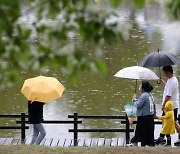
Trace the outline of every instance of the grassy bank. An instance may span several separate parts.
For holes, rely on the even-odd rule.
[[[17,145],[15,146],[0,146],[0,154],[77,154],[75,153],[82,154],[135,154],[133,153],[142,154],[168,154],[172,153],[175,154],[179,154],[180,152],[180,148],[161,147],[152,148],[146,147],[147,148],[135,147],[79,147],[61,148],[56,148],[41,146],[35,146],[21,145],[17,146]]]

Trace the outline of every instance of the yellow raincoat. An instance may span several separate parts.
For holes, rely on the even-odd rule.
[[[174,111],[174,106],[172,101],[167,101],[165,105],[165,111],[164,109],[165,115],[163,116],[158,116],[158,120],[163,120],[163,124],[162,128],[161,133],[162,134],[168,135],[176,133],[175,132],[175,124],[174,117],[174,113],[173,109]]]

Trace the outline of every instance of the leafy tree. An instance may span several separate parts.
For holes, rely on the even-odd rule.
[[[113,16],[117,16],[115,8],[119,6],[122,0],[0,0],[0,76],[0,82],[1,86],[10,82],[15,82],[20,76],[19,70],[30,70],[28,71],[38,70],[43,71],[43,67],[50,67],[54,68],[61,67],[62,72],[68,74],[73,82],[76,82],[80,73],[84,71],[94,71],[104,73],[108,71],[102,59],[97,55],[101,49],[102,44],[107,43],[114,43],[118,41],[123,41],[125,38],[124,32],[128,32],[128,29],[123,29],[122,24],[117,22],[109,23],[106,21]],[[179,16],[179,0],[173,0],[168,6],[177,19]],[[132,0],[136,5],[138,7],[143,7],[145,0]],[[84,48],[90,48],[93,52],[89,55]]]

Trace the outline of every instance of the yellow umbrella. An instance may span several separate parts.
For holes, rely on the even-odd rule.
[[[52,77],[39,76],[39,77],[32,78],[25,80],[25,81],[21,90],[21,91],[25,96],[28,100],[33,101],[37,101],[46,103],[50,101],[58,98],[61,97],[64,90],[65,89],[63,85],[56,79]]]

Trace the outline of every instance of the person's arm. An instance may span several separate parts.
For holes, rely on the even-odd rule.
[[[162,110],[166,109],[165,108],[165,106],[166,102],[170,100],[172,95],[174,91],[174,87],[175,88],[173,83],[169,82],[167,82],[166,85],[167,86],[165,92],[165,98],[163,103],[162,104]]]
[[[162,105],[162,110],[166,109],[165,108],[165,106],[166,102],[170,100],[171,96],[168,96],[166,95],[165,99]]]
[[[163,120],[168,118],[172,115],[168,113],[167,113],[163,116],[157,116],[158,121],[159,120]]]
[[[159,81],[160,85],[165,86],[166,84],[166,82],[164,80],[160,79]]]
[[[135,103],[135,105],[138,109],[142,107],[144,105],[145,101],[145,95],[142,94]]]
[[[156,117],[156,107],[155,102],[153,108],[154,106],[154,114]]]

